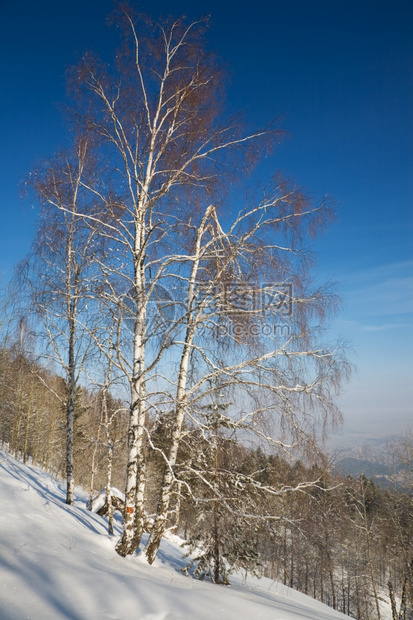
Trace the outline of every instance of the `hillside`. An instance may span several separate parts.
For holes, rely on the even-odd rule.
[[[180,568],[186,564],[177,536],[163,541],[159,555],[153,566],[149,566],[140,555],[122,559],[114,550],[116,537],[109,537],[106,532],[106,521],[101,517],[86,510],[86,494],[78,489],[74,507],[64,504],[64,484],[35,467],[22,464],[6,453],[0,451],[0,533],[0,620],[99,620],[189,620],[237,620],[244,619],[281,620],[337,620],[347,617],[308,597],[280,584],[264,578],[260,580],[240,575],[233,576],[231,586],[226,587],[198,581],[181,573]],[[117,525],[117,536],[121,528]]]

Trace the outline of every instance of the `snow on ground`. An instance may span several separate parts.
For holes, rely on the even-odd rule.
[[[83,491],[77,490],[75,506],[65,505],[65,485],[36,467],[24,465],[0,450],[0,620],[7,620],[209,620],[304,620],[339,620],[347,617],[304,595],[268,579],[247,578],[245,585],[242,575],[232,577],[232,585],[227,587],[199,581],[182,574],[180,569],[187,564],[177,537],[163,540],[158,557],[152,566],[148,565],[141,554],[123,559],[114,551],[115,543],[121,531],[118,522],[115,537],[107,536],[105,519],[86,510],[87,497]]]
[[[96,513],[105,505],[106,501],[106,490],[104,489],[97,495],[99,496],[95,497],[91,503],[90,510],[95,513]],[[123,502],[125,501],[125,494],[115,487],[110,487],[112,496],[116,497]]]

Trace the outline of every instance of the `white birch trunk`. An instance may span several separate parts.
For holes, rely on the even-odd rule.
[[[144,431],[146,419],[145,389],[143,375],[145,360],[146,299],[144,269],[143,261],[139,251],[142,246],[141,237],[141,232],[143,228],[137,225],[135,233],[135,285],[137,305],[137,314],[134,327],[134,347],[133,374],[131,382],[131,404],[128,443],[128,456],[123,535],[116,548],[117,552],[123,556],[133,553],[139,546],[144,528],[144,496],[145,486]]]
[[[71,505],[73,504],[74,488],[74,465],[73,461],[74,447],[74,395],[72,390],[68,397],[66,412],[66,477],[67,481],[66,504]]]
[[[152,564],[156,556],[166,525],[174,480],[173,468],[176,464],[179,446],[182,434],[182,428],[185,416],[187,379],[190,356],[196,329],[195,288],[201,256],[201,246],[206,224],[213,207],[208,207],[198,231],[197,239],[192,269],[189,281],[187,306],[188,320],[184,346],[179,369],[176,402],[176,412],[173,429],[163,476],[160,496],[155,519],[145,551],[148,562]]]
[[[113,446],[110,435],[110,422],[108,412],[107,394],[108,390],[108,386],[110,383],[110,375],[111,365],[109,362],[109,369],[107,381],[102,391],[102,411],[105,428],[105,434],[107,449],[106,484],[106,498],[108,510],[108,531],[109,535],[113,535],[113,516],[112,493],[111,487],[112,481]]]

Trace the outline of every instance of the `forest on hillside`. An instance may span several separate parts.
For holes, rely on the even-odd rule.
[[[229,583],[234,569],[269,577],[307,594],[358,620],[371,620],[380,617],[380,601],[394,604],[393,619],[411,619],[413,607],[413,438],[410,434],[389,446],[389,464],[396,473],[391,488],[383,490],[363,474],[356,478],[335,474],[327,458],[312,466],[286,458],[280,449],[267,454],[260,448],[247,447],[237,440],[230,428],[220,428],[213,442],[207,441],[197,427],[187,426],[178,458],[173,502],[168,513],[167,528],[188,540],[187,550],[198,550],[195,575],[220,583]],[[14,456],[38,465],[57,477],[64,478],[66,470],[65,421],[64,401],[67,391],[63,378],[43,369],[16,346],[0,348],[0,440]],[[124,489],[127,455],[128,409],[126,404],[100,389],[79,388],[75,404],[74,463],[78,484],[89,492],[91,503],[103,488],[108,491],[110,514],[106,513],[109,528],[115,506],[121,513],[125,506],[112,502],[113,488]],[[145,502],[145,515],[149,529],[156,512],[156,499],[162,479],[163,463],[158,451],[164,444],[168,427],[153,420],[152,440],[145,445],[148,462]],[[235,493],[227,478],[236,476]],[[219,498],[211,490],[213,481],[219,490]],[[405,492],[398,490],[402,476]]]

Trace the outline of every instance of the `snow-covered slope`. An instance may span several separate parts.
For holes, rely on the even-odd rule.
[[[247,578],[245,585],[242,576],[234,576],[232,586],[226,587],[198,581],[181,573],[180,568],[186,564],[177,539],[164,540],[154,566],[149,566],[140,555],[124,559],[118,556],[114,549],[116,537],[109,537],[106,532],[106,521],[101,517],[86,510],[86,494],[78,492],[75,506],[69,507],[64,502],[64,485],[37,468],[24,465],[5,453],[0,451],[0,620],[58,620],[62,619],[79,620],[238,620],[242,619],[265,620],[338,620],[347,617],[303,595],[268,579]]]

